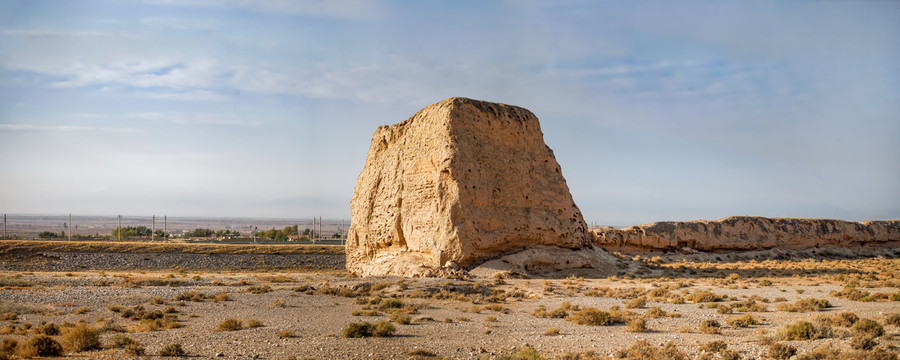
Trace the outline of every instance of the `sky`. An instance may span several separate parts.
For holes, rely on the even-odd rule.
[[[862,220],[900,218],[900,1],[563,1],[85,0],[8,0],[0,2],[0,211],[12,214],[60,214],[349,218],[349,203],[375,128],[407,119],[421,108],[449,97],[460,96],[526,107],[539,117],[546,142],[554,151],[575,200],[588,223],[621,226],[665,220],[711,220],[734,215]]]

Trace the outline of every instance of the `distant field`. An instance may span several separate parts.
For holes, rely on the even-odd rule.
[[[247,244],[192,244],[161,242],[128,242],[84,241],[33,241],[8,240],[0,242],[0,253],[69,252],[94,253],[180,253],[203,254],[344,254],[344,247],[339,245],[321,245]]]

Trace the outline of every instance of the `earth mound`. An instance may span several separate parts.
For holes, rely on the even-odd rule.
[[[362,276],[386,275],[419,276],[439,275],[455,269],[471,268],[486,261],[541,246],[568,249],[591,248],[592,238],[580,211],[573,200],[552,150],[545,144],[537,116],[524,108],[463,98],[450,98],[426,107],[407,120],[391,126],[381,126],[375,131],[364,168],[357,182],[351,204],[351,225],[346,246],[347,268],[351,273]]]

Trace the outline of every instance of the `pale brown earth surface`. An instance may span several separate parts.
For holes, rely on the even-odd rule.
[[[823,339],[786,341],[777,340],[779,329],[803,319],[817,325],[816,317],[850,312],[883,325],[884,334],[875,339],[882,358],[896,356],[900,340],[900,327],[885,324],[892,315],[900,312],[900,249],[872,249],[862,259],[850,251],[818,249],[807,251],[765,251],[731,254],[704,254],[631,257],[616,254],[616,276],[596,277],[586,270],[573,270],[546,278],[516,278],[515,274],[478,278],[434,279],[406,279],[398,277],[357,278],[341,270],[177,270],[179,263],[170,270],[101,271],[88,268],[77,271],[30,271],[8,265],[0,274],[0,313],[17,314],[0,316],[0,339],[14,339],[21,343],[32,337],[42,322],[54,322],[66,333],[69,325],[83,322],[100,329],[104,349],[66,353],[67,358],[127,359],[123,349],[109,347],[115,337],[125,335],[140,342],[152,359],[163,345],[177,341],[192,358],[335,359],[407,359],[410,352],[419,349],[450,359],[489,359],[539,354],[551,360],[567,354],[594,351],[599,358],[607,358],[643,339],[656,347],[671,342],[690,359],[703,357],[700,346],[720,339],[742,359],[766,358],[769,338],[797,348],[801,354],[831,344],[853,359],[863,353],[850,354],[854,329],[831,325],[832,336]],[[550,312],[564,303],[607,311],[619,305],[619,317],[646,318],[648,332],[629,332],[626,325],[599,326],[579,325],[565,319],[537,317],[532,314],[542,305]],[[345,338],[342,331],[352,322],[390,320],[391,308],[382,309],[379,303],[395,297],[412,319],[410,325],[394,324],[396,331],[391,337]],[[147,311],[171,309],[180,327],[151,331],[121,315],[138,305]],[[825,299],[832,307],[810,312],[789,312],[778,308],[802,299]],[[214,331],[228,317],[246,322],[255,318],[264,326],[234,331]],[[761,323],[744,328],[728,325],[728,320],[748,313]],[[753,298],[758,305],[747,310],[734,305],[731,314],[720,314],[714,306],[728,306]],[[710,318],[722,324],[721,334],[701,334],[700,323]],[[708,290],[722,301],[705,302],[690,295]],[[653,306],[680,317],[651,318],[647,314]],[[210,296],[199,301],[177,299],[193,291]],[[627,304],[641,295],[648,301],[642,307],[626,309]],[[217,302],[213,297],[224,292],[230,300]],[[294,337],[279,337],[279,331],[293,331]],[[559,335],[543,335],[551,328],[558,329]],[[21,259],[17,266],[26,266],[29,259]]]

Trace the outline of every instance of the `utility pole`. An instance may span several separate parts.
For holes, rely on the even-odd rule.
[[[166,236],[167,237],[168,237],[167,224],[167,217],[168,216],[164,215],[164,232]]]
[[[68,241],[71,241],[72,239],[72,231],[73,227],[72,222],[72,216],[70,212],[69,216],[68,225],[69,234],[68,232]]]
[[[154,241],[155,237],[155,215],[152,215],[151,228],[151,241]]]
[[[116,233],[116,238],[117,240],[121,240],[121,220],[122,216],[120,215],[117,216],[118,222]]]
[[[6,239],[7,239],[7,214],[4,214],[4,234],[3,238]]]

